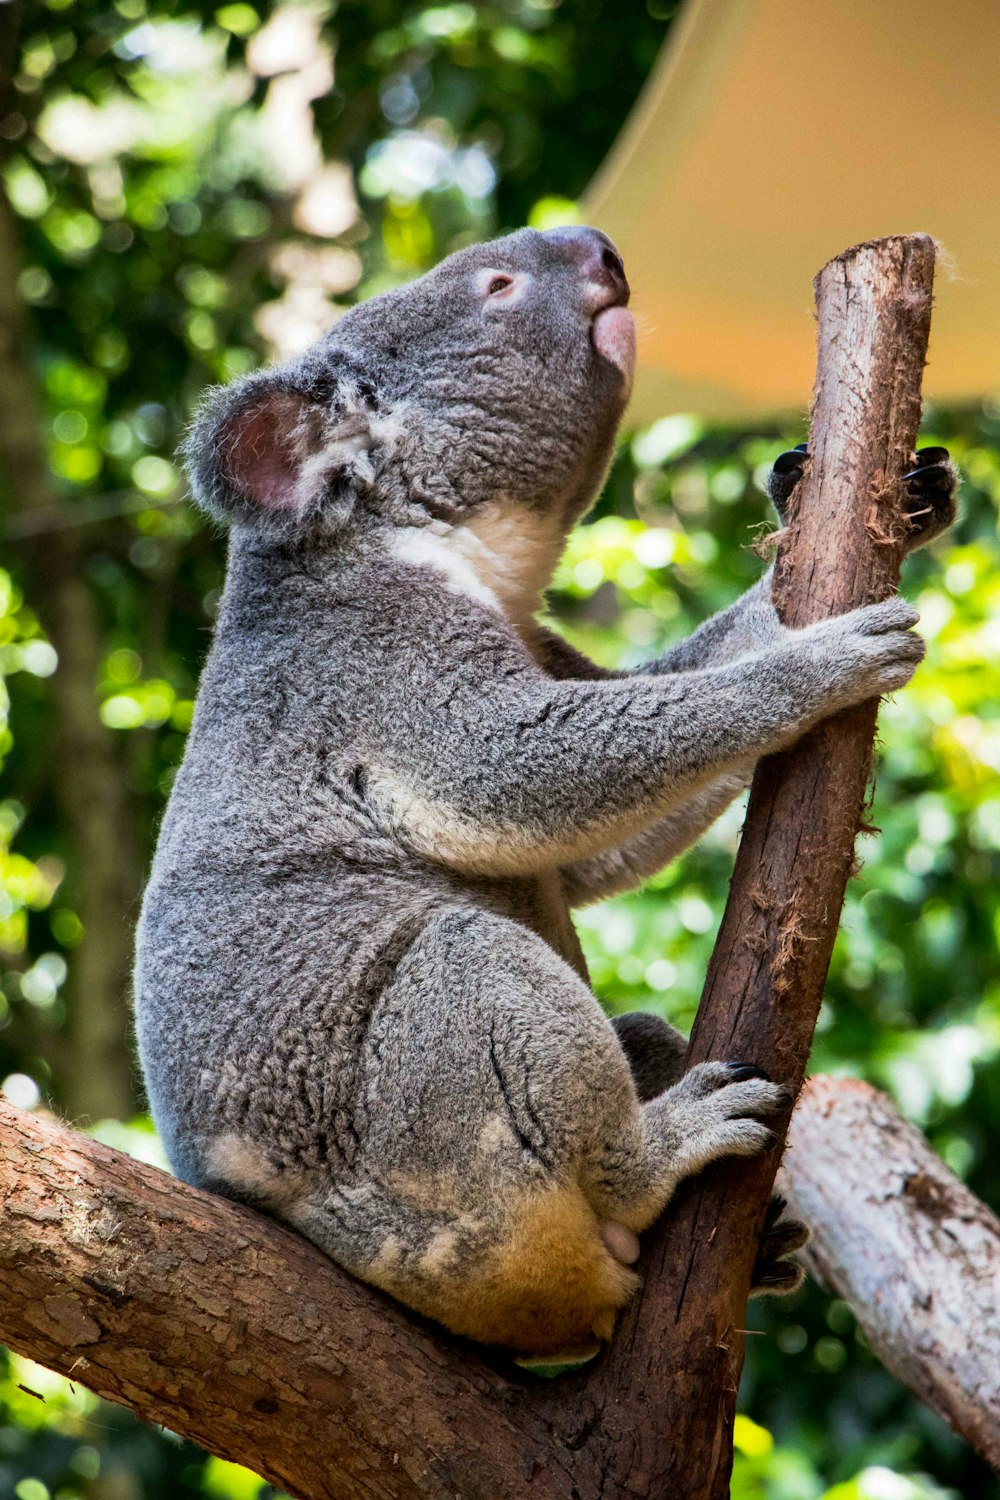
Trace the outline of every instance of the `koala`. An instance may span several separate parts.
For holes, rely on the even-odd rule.
[[[697,838],[749,781],[755,763],[842,707],[904,686],[923,654],[912,608],[898,598],[793,632],[779,622],[765,580],[658,660],[636,671],[602,671],[536,619],[567,534],[601,486],[632,380],[635,352],[627,280],[615,246],[596,229],[522,231],[457,252],[420,280],[355,307],[303,357],[209,394],[185,445],[194,498],[230,531],[227,579],[186,751],[164,817],[139,924],[135,978],[137,1038],[152,1110],[174,1171],[186,1181],[259,1207],[300,1231],[348,1271],[460,1335],[503,1348],[525,1363],[591,1358],[635,1288],[639,1241],[683,1179],[722,1157],[752,1156],[776,1142],[768,1121],[791,1106],[791,1093],[745,1060],[684,1067],[685,1039],[651,1015],[607,1020],[590,988],[570,909],[640,883]],[[797,1273],[779,1260],[803,1238],[775,1209],[768,1221],[759,1280],[780,1287]],[[781,465],[785,496],[805,461],[801,453]]]

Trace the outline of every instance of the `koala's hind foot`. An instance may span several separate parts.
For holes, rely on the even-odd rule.
[[[648,1012],[635,1011],[615,1017],[612,1023],[628,1062],[640,1101],[647,1102],[677,1083],[683,1074],[688,1040],[680,1032],[656,1015]]]
[[[947,449],[942,447],[927,447],[915,451],[911,470],[902,477],[908,493],[904,508],[907,521],[907,551],[923,545],[950,527],[956,518],[956,497],[958,474]],[[768,479],[768,490],[783,525],[792,492],[802,477],[805,463],[809,456],[806,443],[778,455]]]
[[[637,1092],[642,1102],[648,1102],[678,1082],[683,1073],[688,1039],[658,1016],[647,1012],[630,1012],[613,1019],[613,1025],[629,1062]],[[809,1231],[800,1221],[783,1217],[787,1205],[785,1198],[775,1194],[770,1201],[760,1239],[750,1295],[778,1295],[792,1292],[800,1285],[804,1274],[802,1268],[790,1257],[808,1241]],[[601,1230],[607,1244],[615,1226],[606,1226]],[[615,1244],[608,1246],[623,1259]]]
[[[752,1276],[751,1295],[781,1295],[796,1291],[805,1276],[802,1267],[790,1258],[809,1241],[808,1227],[799,1220],[783,1217],[787,1204],[781,1194],[775,1194],[770,1200],[758,1247],[758,1252]]]
[[[777,1135],[760,1119],[789,1109],[794,1099],[789,1090],[773,1083],[764,1071],[751,1064],[739,1062],[709,1062],[696,1065],[685,1073],[679,1082],[645,1107],[650,1136],[655,1139],[654,1153],[669,1160],[675,1180],[695,1174],[713,1161],[729,1156],[749,1156],[775,1147]]]
[[[640,1234],[658,1217],[680,1181],[695,1174],[713,1161],[730,1156],[749,1156],[774,1147],[778,1138],[763,1119],[789,1109],[793,1095],[750,1064],[709,1062],[690,1068],[678,1082],[642,1106],[639,1119],[605,1139],[590,1168],[584,1187],[601,1216]]]

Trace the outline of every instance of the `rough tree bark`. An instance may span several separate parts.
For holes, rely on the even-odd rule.
[[[303,1239],[248,1210],[189,1187],[80,1135],[15,1109],[0,1100],[0,1341],[232,1461],[242,1462],[301,1500],[403,1500],[417,1496],[443,1500],[515,1500],[528,1495],[560,1500],[598,1491],[573,1487],[574,1454],[558,1442],[518,1385],[482,1364],[471,1347],[445,1339],[347,1275]]]
[[[830,262],[817,277],[818,357],[807,472],[797,488],[776,563],[774,595],[783,620],[796,628],[890,596],[898,585],[904,529],[900,480],[915,444],[931,308],[935,244],[926,236],[898,236],[854,247]],[[869,780],[877,705],[873,701],[830,719],[786,753],[765,760],[757,768],[728,901],[689,1046],[689,1063],[726,1058],[750,1060],[796,1090],[802,1085]],[[756,1163],[721,1166],[702,1174],[677,1197],[643,1257],[644,1282],[603,1365],[583,1393],[604,1413],[597,1440],[606,1447],[617,1493],[718,1500],[728,1494],[735,1404],[742,1363],[746,1303],[758,1237],[777,1166],[777,1153]]]
[[[756,1241],[777,1160],[711,1171],[685,1191],[646,1245],[644,1288],[619,1329],[609,1355],[587,1374],[545,1386],[507,1378],[353,1283],[304,1243],[254,1216],[186,1189],[86,1141],[6,1112],[0,1119],[0,1338],[312,1500],[345,1493],[358,1496],[566,1497],[718,1497],[727,1494],[744,1311]],[[826,266],[819,279],[819,369],[809,465],[777,564],[777,594],[785,619],[796,625],[887,596],[899,578],[900,477],[915,439],[930,308],[933,245],[923,236],[858,246]],[[867,784],[875,704],[842,715],[758,770],[730,898],[691,1043],[690,1059],[745,1057],[797,1087],[804,1071]]]
[[[587,1422],[579,1408],[559,1397],[553,1422],[531,1388],[516,1385],[454,1341],[444,1341],[390,1303],[350,1280],[307,1242],[247,1210],[195,1191],[67,1129],[15,1110],[0,1099],[0,1337],[34,1359],[258,1472],[304,1500],[428,1496],[483,1500],[615,1496],[587,1451]],[[858,1081],[822,1079],[807,1084],[792,1121],[781,1187],[815,1231],[810,1256],[816,1273],[851,1304],[879,1357],[995,1464],[1000,1466],[1000,1418],[994,1312],[1000,1287],[1000,1223],[946,1169],[885,1098]]]
[[[919,1132],[901,1118],[889,1099],[861,1081],[820,1076],[805,1085],[789,1129],[789,1156],[780,1178],[793,1210],[809,1223],[814,1235],[806,1255],[810,1271],[852,1307],[870,1345],[885,1366],[935,1409],[1000,1472],[1000,1335],[996,1318],[1000,1300],[1000,1221],[942,1163]]]

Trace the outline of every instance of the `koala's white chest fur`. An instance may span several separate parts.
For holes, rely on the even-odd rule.
[[[461,524],[434,522],[426,527],[403,527],[394,533],[390,545],[394,556],[405,563],[435,569],[454,591],[467,594],[503,614],[525,639],[531,636],[530,624],[541,605],[543,592],[550,583],[565,544],[565,527],[558,513],[542,514],[501,498],[480,509]]]

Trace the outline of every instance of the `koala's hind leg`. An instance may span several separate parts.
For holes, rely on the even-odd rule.
[[[538,936],[514,922],[476,909],[454,907],[437,915],[411,944],[374,1005],[361,1059],[357,1112],[359,1149],[349,1181],[331,1180],[282,1214],[349,1270],[460,1334],[551,1362],[586,1357],[606,1338],[635,1285],[636,1232],[652,1222],[681,1178],[719,1155],[747,1153],[768,1144],[772,1134],[755,1116],[780,1106],[785,1095],[751,1069],[713,1064],[694,1069],[646,1105],[640,1104],[623,1047],[586,984]]]
[[[661,1212],[681,1180],[695,1174],[711,1162],[729,1156],[748,1156],[773,1147],[777,1138],[763,1119],[791,1107],[791,1092],[771,1082],[760,1070],[748,1064],[711,1062],[695,1065],[677,1083],[640,1107],[634,1118],[620,1117],[616,1129],[607,1132],[591,1158],[586,1183],[587,1194],[602,1215],[637,1233],[648,1227]]]
[[[575,1358],[595,1351],[635,1286],[629,1237],[623,1244],[590,1202],[582,1180],[606,1121],[639,1108],[626,1059],[596,1000],[574,971],[536,935],[515,922],[474,909],[455,908],[437,915],[409,950],[374,1008],[366,1040],[362,1110],[365,1120],[363,1171],[379,1192],[355,1197],[348,1216],[353,1226],[362,1211],[370,1228],[351,1234],[360,1251],[348,1267],[456,1332],[521,1353]],[[326,1232],[331,1253],[348,1265],[342,1233],[332,1218],[303,1228],[313,1239]],[[312,1205],[322,1218],[331,1204]]]

